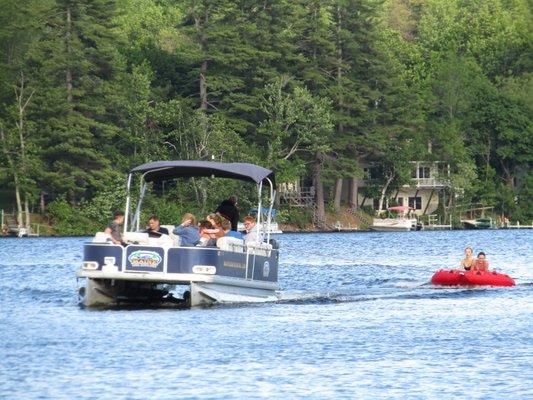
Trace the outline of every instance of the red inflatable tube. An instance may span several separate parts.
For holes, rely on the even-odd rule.
[[[438,270],[432,277],[430,282],[436,285],[453,286],[514,286],[515,282],[512,278],[505,274],[501,274],[493,271],[484,271],[472,270],[468,271],[452,270]]]

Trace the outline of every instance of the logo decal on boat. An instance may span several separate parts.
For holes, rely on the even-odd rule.
[[[133,252],[129,255],[128,260],[131,264],[132,267],[143,267],[156,268],[162,262],[162,257],[156,252],[144,250],[138,250]]]
[[[263,268],[263,277],[268,277],[270,272],[270,266],[268,261],[265,261]]]

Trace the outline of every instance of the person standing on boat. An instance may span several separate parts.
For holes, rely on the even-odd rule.
[[[231,195],[227,200],[223,200],[215,211],[217,212],[227,219],[231,224],[231,230],[236,232],[238,228],[239,214],[238,208],[236,207],[237,203],[237,198],[235,195]]]
[[[488,271],[489,269],[489,263],[487,259],[486,261],[486,256],[484,252],[479,252],[474,264],[473,265],[473,269],[481,271]]]
[[[111,236],[111,239],[114,244],[123,244],[121,231],[124,220],[124,212],[120,211],[115,211],[113,221],[111,221],[104,231],[105,233]]]
[[[246,235],[244,236],[245,244],[247,245],[262,242],[262,235],[260,234],[258,226],[256,225],[256,221],[253,216],[247,215],[243,220],[246,231]]]
[[[191,246],[196,246],[200,241],[200,237],[198,229],[196,225],[196,219],[194,215],[190,213],[186,213],[182,219],[182,223],[176,227],[172,232],[180,237],[180,246],[190,247]]]
[[[160,226],[160,222],[157,216],[156,215],[152,215],[149,220],[148,223],[148,228],[143,232],[148,233],[149,237],[157,238],[161,237],[162,233],[168,235],[169,233],[168,229],[165,228]]]
[[[475,261],[473,257],[473,249],[470,247],[466,247],[464,251],[465,255],[465,258],[461,260],[461,261],[460,265],[466,270],[470,270]]]

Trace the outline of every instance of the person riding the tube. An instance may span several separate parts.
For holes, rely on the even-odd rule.
[[[473,257],[473,249],[470,247],[466,247],[464,251],[465,254],[465,258],[461,260],[460,266],[464,268],[464,270],[470,270],[475,261]]]
[[[484,252],[479,252],[474,264],[473,265],[473,269],[475,270],[484,271],[488,271],[489,269],[489,263],[487,259],[486,261],[486,256]]]

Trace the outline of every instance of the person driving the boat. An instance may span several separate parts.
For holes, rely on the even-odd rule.
[[[190,247],[191,246],[196,246],[200,241],[200,237],[198,229],[196,225],[196,219],[194,215],[190,213],[187,213],[183,216],[181,224],[174,228],[173,233],[180,237],[180,246]]]
[[[119,244],[119,245],[123,244],[122,237],[121,229],[124,222],[124,212],[120,211],[114,211],[114,219],[109,224],[106,228],[104,232],[111,236],[111,241],[115,244]]]
[[[462,267],[466,270],[470,270],[475,260],[474,261],[473,254],[473,249],[470,247],[466,247],[464,251],[465,255],[465,258],[461,260],[460,265]]]
[[[245,244],[247,245],[255,243],[259,243],[262,242],[262,235],[260,234],[258,226],[256,224],[256,219],[250,215],[246,215],[243,220],[246,231],[246,235],[244,236]]]
[[[156,215],[152,215],[149,220],[148,223],[148,228],[143,232],[148,233],[149,237],[157,238],[161,237],[162,233],[168,235],[169,233],[168,229],[165,228],[160,226],[160,222],[157,216]]]
[[[473,265],[473,269],[481,271],[488,271],[489,267],[489,263],[484,252],[479,252],[477,258],[474,263]]]

